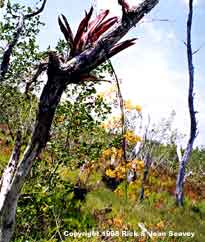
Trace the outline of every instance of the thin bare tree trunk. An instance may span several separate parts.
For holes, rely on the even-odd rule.
[[[193,59],[193,55],[191,41],[192,20],[193,16],[193,0],[189,0],[189,11],[187,23],[187,56],[188,60],[189,78],[189,86],[188,101],[190,117],[191,124],[190,131],[190,137],[188,141],[188,143],[180,163],[177,179],[176,186],[176,202],[178,206],[183,206],[184,198],[184,192],[185,172],[186,166],[190,158],[190,156],[192,152],[194,141],[196,137],[197,128],[196,117],[196,113],[194,109],[194,96],[193,92],[194,88],[194,72]]]

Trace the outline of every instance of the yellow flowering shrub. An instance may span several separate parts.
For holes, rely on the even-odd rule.
[[[132,103],[130,99],[129,99],[125,101],[124,104],[125,109],[130,110],[134,109],[134,105]]]
[[[134,105],[130,99],[129,99],[125,101],[124,104],[124,108],[128,111],[132,110],[136,110],[137,112],[141,112],[142,111],[142,107],[139,105]]]
[[[115,170],[107,169],[106,171],[106,175],[112,178],[115,178],[116,176]]]
[[[121,148],[119,149],[118,149],[114,147],[107,149],[102,152],[102,154],[101,159],[108,160],[114,159],[116,161],[121,161],[123,152]]]
[[[124,136],[127,142],[131,144],[135,144],[142,141],[142,138],[139,136],[134,134],[134,131],[130,130],[128,130],[125,134]]]
[[[120,164],[113,170],[109,168],[110,169],[106,169],[106,175],[112,178],[116,178],[116,180],[124,179],[126,175],[126,167],[123,165]]]
[[[138,170],[139,171],[144,169],[144,161],[135,159],[131,162],[131,168],[135,170]]]
[[[112,150],[111,149],[107,149],[102,152],[102,156],[103,158],[107,158],[111,156],[112,152]]]
[[[136,105],[135,108],[135,109],[137,112],[141,112],[142,111],[142,107],[140,105]]]
[[[114,169],[109,169],[111,168],[106,169],[106,175],[112,178],[116,178],[116,180],[124,179],[125,178],[128,171],[129,170],[138,171],[138,172],[144,169],[144,162],[140,160],[131,160],[133,161],[128,161],[128,163],[127,164],[121,163]]]

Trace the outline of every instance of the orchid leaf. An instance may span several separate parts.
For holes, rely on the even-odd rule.
[[[88,14],[86,12],[86,15],[81,22],[77,31],[76,35],[74,39],[74,53],[77,49],[78,51],[78,46],[81,40],[81,38],[84,32],[87,31],[89,21],[93,12],[93,8],[92,6]]]
[[[108,55],[109,59],[110,58],[123,50],[135,44],[135,42],[134,41],[138,39],[134,38],[133,39],[127,40],[124,41],[114,46],[110,51]]]
[[[60,28],[61,32],[63,33],[66,40],[69,44],[73,44],[73,37],[72,32],[70,28],[71,27],[67,28],[67,26],[61,21],[60,17],[58,17],[58,21]]]
[[[95,30],[90,37],[92,41],[93,42],[94,42],[105,32],[117,22],[117,17],[112,17],[114,18],[111,18],[101,23]]]

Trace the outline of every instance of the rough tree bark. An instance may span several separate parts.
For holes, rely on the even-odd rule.
[[[11,239],[15,222],[16,206],[22,187],[34,161],[45,146],[49,137],[49,133],[55,112],[63,92],[70,83],[78,83],[77,81],[80,74],[87,73],[92,70],[105,61],[107,56],[114,45],[134,26],[143,18],[145,14],[152,10],[159,1],[160,0],[146,0],[136,8],[132,8],[129,12],[126,12],[127,17],[120,20],[118,22],[111,30],[105,33],[97,43],[65,63],[63,63],[56,53],[50,53],[47,74],[48,77],[47,82],[43,89],[39,103],[39,108],[31,140],[24,153],[23,158],[19,161],[17,166],[13,173],[11,182],[9,182],[6,193],[0,192],[1,207],[0,208],[0,242],[9,242]],[[5,177],[2,178],[4,181]]]
[[[190,135],[187,146],[181,159],[177,178],[176,187],[176,202],[178,206],[183,206],[184,200],[184,192],[185,172],[186,166],[190,158],[190,156],[192,152],[194,141],[196,137],[197,130],[196,113],[194,109],[194,96],[193,92],[194,88],[194,72],[193,59],[193,55],[191,41],[192,22],[193,16],[193,0],[189,0],[189,10],[187,24],[187,57],[188,61],[189,79],[189,87],[188,98],[188,102],[190,117],[191,124],[190,129]]]

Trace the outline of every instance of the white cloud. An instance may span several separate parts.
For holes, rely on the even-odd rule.
[[[181,114],[183,118],[185,114],[186,103],[186,98],[184,98],[186,95],[185,86],[183,91],[181,88],[181,82],[185,77],[184,73],[177,73],[169,69],[167,61],[165,57],[160,53],[158,49],[153,49],[148,51],[142,50],[143,55],[137,55],[134,63],[132,60],[132,63],[127,60],[127,65],[123,68],[121,64],[118,71],[123,80],[122,87],[123,85],[124,94],[127,98],[131,98],[135,102],[142,105],[145,111],[150,113],[153,119],[156,120],[160,119],[169,115],[173,109],[181,116]]]
[[[144,29],[144,34],[149,41],[147,42],[141,41],[134,46],[118,55],[118,56],[113,62],[117,73],[122,80],[122,86],[123,94],[126,99],[131,99],[134,103],[142,105],[143,111],[145,115],[150,114],[152,122],[158,122],[163,118],[168,118],[173,109],[176,111],[176,115],[174,125],[180,132],[188,136],[190,127],[190,121],[187,103],[188,87],[188,78],[186,60],[184,69],[177,71],[170,66],[169,55],[173,48],[167,48],[168,45],[173,46],[177,40],[174,33],[170,31],[165,47],[162,43],[165,33],[161,30],[157,29],[152,25],[146,25]],[[199,126],[200,133],[196,141],[198,145],[203,143],[203,127]],[[199,118],[201,123],[203,123],[202,119],[205,120],[205,114],[201,113]],[[196,110],[199,110],[199,105],[201,98],[196,101]]]

